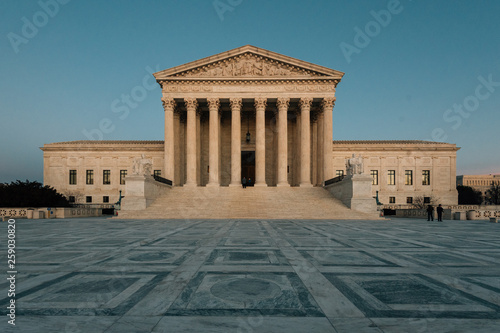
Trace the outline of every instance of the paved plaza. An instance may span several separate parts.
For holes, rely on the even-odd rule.
[[[410,219],[392,219],[375,221],[275,220],[127,220],[90,218],[51,220],[16,220],[16,327],[9,326],[7,312],[9,282],[4,278],[0,281],[2,317],[0,332],[107,332],[416,332],[498,332],[500,324],[500,225],[483,221],[446,221],[442,223]],[[2,237],[0,243],[4,256],[4,275],[7,270],[7,222],[1,222]]]

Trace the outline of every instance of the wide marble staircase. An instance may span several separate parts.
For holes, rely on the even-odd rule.
[[[355,211],[348,208],[330,194],[327,190],[317,187],[308,188],[292,187],[248,187],[244,189],[240,187],[173,187],[160,197],[150,206],[146,210],[138,211],[119,211],[117,218],[136,219],[246,219],[378,219],[377,213],[367,214]]]

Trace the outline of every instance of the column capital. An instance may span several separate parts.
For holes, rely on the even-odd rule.
[[[172,98],[168,98],[164,97],[160,100],[162,100],[162,102],[164,109],[165,113],[167,111],[171,111],[173,112],[175,110],[176,104],[175,100]]]
[[[219,109],[221,103],[220,102],[219,98],[208,98],[207,100],[209,107],[210,110],[214,109],[217,110]]]
[[[267,98],[255,98],[255,102],[254,102],[256,110],[259,111],[265,111],[265,109],[267,105]]]
[[[306,107],[310,107],[312,103],[313,99],[310,97],[304,97],[300,99],[299,104],[301,108],[302,109]]]
[[[242,98],[230,98],[230,106],[232,111],[236,112],[240,112],[242,107]]]
[[[185,98],[184,100],[186,107],[188,111],[196,111],[197,107],[198,107],[198,103],[196,98]]]
[[[335,104],[336,98],[334,97],[327,97],[322,100],[321,104],[324,110],[325,109],[332,109]]]
[[[280,109],[284,108],[288,109],[290,102],[290,98],[280,97],[277,100],[277,105],[278,109]]]

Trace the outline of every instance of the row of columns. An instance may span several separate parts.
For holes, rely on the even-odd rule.
[[[312,98],[306,97],[299,100],[301,119],[300,152],[300,187],[311,187],[311,146],[310,117]],[[333,178],[332,151],[332,109],[336,98],[324,98],[321,104],[322,110],[321,127],[318,131],[318,140],[322,140],[320,146],[322,151],[318,152],[323,164],[322,173],[322,180]],[[197,147],[196,136],[196,112],[198,105],[196,98],[184,98],[187,114],[186,151],[186,181],[185,186],[196,186]],[[220,120],[219,122],[220,98],[208,98],[209,114],[209,181],[207,186],[219,186],[219,132]],[[288,151],[288,137],[287,114],[290,103],[290,98],[277,98],[278,116],[278,155],[277,186],[290,186],[287,181]],[[231,181],[230,186],[240,186],[241,182],[241,118],[242,98],[230,98],[230,105],[232,114],[231,133]],[[254,102],[256,113],[255,186],[267,186],[265,179],[265,112],[267,105],[267,98],[255,98]],[[164,169],[166,178],[173,180],[175,172],[174,137],[174,114],[176,103],[173,98],[162,98],[165,114],[165,164]]]

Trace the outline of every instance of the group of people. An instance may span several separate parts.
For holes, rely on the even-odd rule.
[[[434,221],[434,217],[433,215],[434,211],[434,207],[432,205],[428,205],[427,209],[427,213],[428,221]],[[437,212],[438,221],[442,222],[442,215],[444,210],[441,204],[439,204],[436,210]]]
[[[243,177],[242,180],[242,187],[245,188],[248,186],[252,186],[252,181],[250,177],[247,180],[246,177]]]

